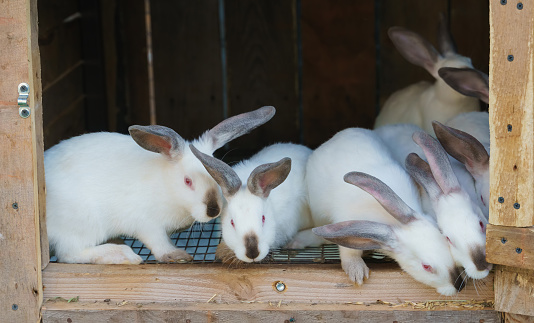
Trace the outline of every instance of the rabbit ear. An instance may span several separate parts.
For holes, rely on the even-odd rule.
[[[457,53],[457,48],[449,28],[447,18],[444,13],[440,13],[440,19],[438,29],[438,41],[440,53],[444,56],[446,56]]]
[[[475,97],[488,104],[489,102],[489,86],[488,75],[475,69],[469,68],[461,68],[446,67],[438,69],[439,76],[451,87],[458,92],[466,96]]]
[[[173,130],[167,127],[157,125],[145,126],[134,125],[129,127],[128,130],[132,138],[138,145],[147,150],[165,155],[172,158],[181,158],[182,155],[185,148],[185,140]]]
[[[409,173],[427,192],[432,200],[437,200],[443,193],[441,189],[435,180],[433,176],[429,165],[415,153],[410,153],[407,157],[405,163],[406,168]]]
[[[201,152],[190,143],[190,148],[192,152],[201,162],[204,166],[207,171],[220,186],[225,197],[230,197],[234,195],[240,188],[242,184],[240,179],[233,169],[228,165],[220,160],[211,156],[205,154]]]
[[[418,34],[401,27],[391,27],[388,31],[388,35],[401,55],[412,64],[423,67],[430,73],[435,76],[435,66],[440,58],[440,56],[436,49],[425,39]]]
[[[392,227],[386,224],[376,222],[359,220],[361,221],[346,221],[314,228],[311,230],[317,235],[327,240],[342,246],[355,249],[367,250],[378,249],[393,249],[393,244],[395,240],[395,236]]]
[[[437,137],[440,142],[448,153],[463,164],[473,177],[477,178],[487,171],[489,167],[489,155],[483,145],[475,138],[469,134],[459,130],[444,125],[436,121],[435,120],[432,124]]]
[[[274,115],[276,111],[274,107],[270,106],[266,106],[256,110],[231,117],[221,122],[209,131],[206,138],[212,151],[213,152],[234,139],[248,133],[271,119]]]
[[[253,170],[248,179],[247,186],[250,192],[255,195],[265,198],[269,196],[271,190],[275,188],[282,183],[283,183],[289,174],[291,169],[291,159],[286,157],[275,163],[264,164],[257,167]]]
[[[415,219],[414,214],[415,214],[414,210],[407,205],[390,187],[377,178],[365,173],[357,172],[349,172],[344,177],[345,182],[352,184],[362,189],[371,195],[382,205],[385,210],[403,224],[407,224]]]
[[[459,190],[460,186],[457,178],[454,173],[447,154],[439,142],[428,134],[422,131],[413,133],[412,139],[421,147],[424,152],[430,166],[433,176],[443,192],[448,195],[450,192]]]

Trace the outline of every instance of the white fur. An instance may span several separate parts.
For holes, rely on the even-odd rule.
[[[446,240],[441,234],[432,219],[422,213],[417,189],[409,175],[393,158],[382,140],[374,132],[364,129],[353,128],[341,131],[314,151],[307,164],[307,179],[312,217],[316,225],[322,225],[350,220],[368,220],[391,225],[394,233],[395,245],[389,250],[382,250],[398,262],[402,268],[417,280],[434,287],[443,295],[454,295],[456,291],[449,273],[455,268]],[[417,219],[404,226],[388,213],[371,195],[359,188],[344,182],[344,175],[352,171],[364,172],[378,178],[391,188],[408,205],[416,212]],[[340,247],[342,266],[352,280],[363,284],[363,278],[368,276],[368,268],[361,259],[362,251]],[[422,263],[430,264],[436,271],[434,275],[423,269]]]
[[[233,250],[237,258],[246,262],[260,261],[267,255],[270,249],[284,246],[301,230],[311,228],[312,226],[307,197],[307,191],[304,178],[306,164],[311,151],[310,149],[301,145],[284,143],[268,146],[249,159],[236,164],[233,168],[241,180],[242,185],[239,191],[227,199],[228,204],[221,216],[223,238],[228,247]],[[247,187],[247,181],[252,171],[257,167],[263,164],[276,162],[285,157],[291,158],[291,170],[285,181],[271,191],[267,198],[260,197],[251,193]],[[258,248],[260,252],[256,258],[251,259],[245,255],[244,236],[251,233],[255,234],[258,239]],[[265,215],[265,222],[262,226],[262,215]],[[234,222],[235,228],[230,224],[232,219]]]

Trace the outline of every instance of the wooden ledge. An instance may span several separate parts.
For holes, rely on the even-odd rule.
[[[443,300],[447,301],[460,300],[493,301],[493,273],[484,279],[476,282],[476,290],[473,282],[469,282],[464,290],[455,296],[451,297],[442,296],[433,289],[416,281],[393,264],[370,264],[370,278],[360,287],[351,283],[339,265],[252,265],[245,268],[233,269],[221,264],[165,264],[129,265],[98,265],[58,264],[52,263],[43,271],[44,299],[48,300],[60,297],[67,299],[78,297],[81,302],[110,300],[114,302],[126,301],[132,303],[168,302],[175,303],[205,303],[209,300],[218,303],[232,303],[241,304],[245,302],[321,304],[330,303],[341,304],[349,302],[373,303],[379,300],[396,304],[407,302],[423,302],[431,300]],[[286,289],[280,293],[275,290],[274,286],[277,281],[284,282]]]
[[[486,239],[487,260],[491,263],[534,270],[534,227],[523,228],[500,226],[488,224],[487,229],[487,241]]]

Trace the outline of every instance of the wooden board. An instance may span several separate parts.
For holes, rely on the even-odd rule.
[[[151,1],[153,53],[153,61],[155,84],[156,108],[156,123],[170,127],[186,139],[193,139],[214,126],[223,119],[222,100],[222,79],[219,32],[218,0],[198,0],[194,1],[180,0],[168,0],[166,1]]]
[[[534,323],[534,316],[528,316],[517,314],[507,313],[503,313],[504,315],[504,322],[507,323]]]
[[[486,231],[487,239],[486,249],[488,262],[498,264],[534,270],[534,227],[528,228],[521,228],[497,226],[489,224]]]
[[[453,297],[441,296],[432,288],[419,283],[392,264],[370,264],[371,276],[360,288],[354,285],[338,265],[257,265],[244,268],[233,269],[221,264],[191,265],[171,265],[165,264],[132,266],[57,264],[50,264],[43,273],[45,300],[60,297],[67,299],[79,296],[80,301],[95,301],[110,299],[115,302],[125,300],[131,302],[193,302],[204,303],[213,297],[218,303],[269,302],[326,303],[365,302],[376,302],[377,299],[394,303],[401,303],[405,301],[450,300],[474,300],[478,301],[493,300],[493,274],[478,283],[476,290],[472,283],[468,283],[465,290]],[[281,280],[287,289],[279,294],[272,285]]]
[[[497,225],[523,227],[534,226],[534,218],[534,79],[534,40],[533,27],[534,1],[522,1],[523,9],[518,11],[516,2],[509,1],[503,6],[499,0],[490,0],[491,35],[490,82],[490,122],[491,144],[490,175],[490,223]],[[508,55],[513,55],[513,61],[508,61]],[[513,33],[509,28],[514,25]],[[502,197],[502,203],[498,200]]]
[[[303,127],[304,143],[314,148],[331,138],[336,132],[348,127],[372,127],[375,115],[375,52],[374,29],[375,20],[374,1],[369,0],[361,1],[340,0],[332,1],[311,0],[302,2],[302,28],[303,82]]]
[[[228,72],[227,78],[228,90],[229,116],[254,110],[262,106],[274,106],[277,110],[276,115],[270,121],[253,132],[234,141],[229,145],[240,150],[258,150],[268,144],[282,141],[298,142],[299,136],[297,81],[298,82],[297,65],[296,0],[290,0],[250,1],[224,0],[226,35],[226,48]]]
[[[54,302],[45,302],[43,309],[43,322],[47,323],[58,322],[112,322],[116,321],[129,322],[240,322],[262,323],[267,321],[288,323],[293,322],[337,322],[341,323],[368,322],[471,322],[500,323],[500,316],[496,311],[486,308],[474,308],[468,309],[454,306],[440,307],[433,310],[423,309],[415,309],[411,306],[402,306],[396,307],[380,304],[365,305],[345,304],[311,304],[263,303],[219,304],[213,303],[185,304],[181,303],[153,304],[141,304],[117,302],[80,302],[70,303],[58,300]]]
[[[495,273],[495,309],[499,311],[516,314],[527,315],[534,316],[534,270],[523,269],[519,268],[501,266],[497,266]]]
[[[0,221],[0,284],[2,288],[0,292],[0,311],[4,322],[39,322],[40,307],[42,299],[40,234],[40,215],[44,220],[44,204],[39,205],[44,195],[44,175],[42,161],[42,137],[40,68],[37,26],[37,1],[14,0],[0,3],[0,69],[3,77],[0,83],[0,166],[0,180],[1,186],[0,203],[2,210]],[[17,102],[18,95],[17,89],[20,82],[27,82],[30,87],[30,104],[31,114],[29,118],[23,119],[19,116]]]

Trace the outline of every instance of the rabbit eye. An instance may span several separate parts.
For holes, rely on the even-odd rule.
[[[433,269],[432,266],[431,266],[427,264],[422,263],[422,266],[424,270],[428,272],[433,273]]]
[[[232,227],[236,228],[235,227],[235,225],[233,219],[231,219],[231,223]]]
[[[482,221],[479,221],[479,224],[482,232],[484,232],[484,225]]]
[[[188,187],[192,188],[193,182],[191,178],[190,180],[190,178],[186,176],[185,178],[184,176],[184,182]]]
[[[262,215],[262,225],[264,225],[265,221],[265,217],[266,216]]]

